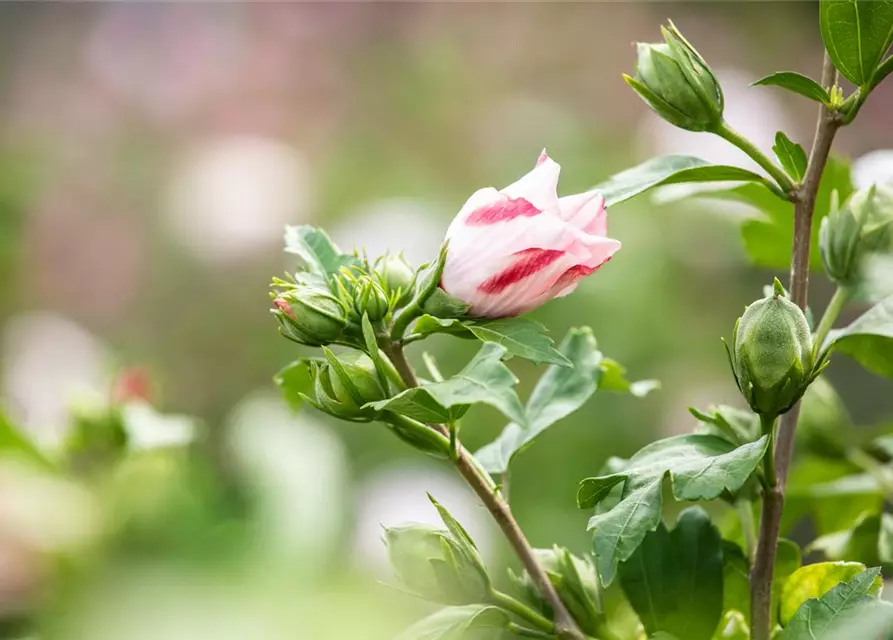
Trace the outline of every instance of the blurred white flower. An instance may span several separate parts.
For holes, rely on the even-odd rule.
[[[326,560],[326,553],[337,545],[344,518],[347,466],[343,445],[333,432],[304,413],[295,416],[276,394],[258,393],[245,398],[234,410],[230,420],[228,443],[234,458],[249,482],[257,489],[262,506],[263,531],[266,535],[264,542],[273,557],[283,554],[310,562]]]
[[[420,200],[394,198],[367,203],[330,229],[334,241],[345,251],[365,248],[370,258],[374,258],[388,251],[403,251],[407,258],[416,266],[435,258],[450,218],[444,215],[431,203]]]
[[[100,520],[98,506],[89,492],[81,487],[56,475],[39,470],[32,465],[12,459],[2,459],[0,463],[0,529],[5,537],[13,539],[27,549],[44,552],[61,552],[77,550],[90,542],[99,531]]]
[[[868,188],[872,185],[893,181],[893,149],[884,149],[871,151],[856,159],[852,164],[852,178],[856,189]]]
[[[436,510],[428,498],[428,492],[439,502],[466,528],[478,547],[485,561],[493,555],[494,529],[488,512],[458,476],[437,467],[416,463],[385,467],[362,480],[356,500],[357,508],[354,553],[357,563],[378,575],[391,576],[385,547],[382,541],[383,528],[410,522],[444,526]]]
[[[731,126],[771,157],[775,134],[779,130],[784,131],[796,141],[797,126],[772,91],[764,88],[749,86],[750,75],[738,69],[718,69],[715,73],[722,86],[725,98],[724,117]],[[737,148],[714,134],[682,130],[664,121],[649,110],[640,130],[644,155],[684,154],[696,156],[716,164],[731,164],[761,172],[757,164]]]
[[[70,409],[75,401],[82,405],[105,402],[111,381],[104,367],[108,357],[104,348],[97,338],[70,320],[50,313],[32,313],[18,316],[9,320],[3,331],[2,396],[9,400],[11,416],[39,442],[50,447],[57,445],[68,429]]]
[[[143,450],[159,448],[184,446],[193,441],[197,433],[197,421],[190,416],[158,413],[150,404],[143,402],[129,402],[122,407],[122,417],[130,448],[134,450]]]
[[[173,173],[168,195],[167,222],[179,240],[199,257],[216,262],[236,260],[266,250],[280,250],[284,224],[299,223],[306,219],[310,197],[310,171],[304,156],[296,149],[278,140],[257,136],[238,135],[210,140],[185,156]]]

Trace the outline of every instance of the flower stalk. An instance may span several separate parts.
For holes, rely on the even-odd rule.
[[[799,402],[793,408],[782,416],[779,422],[776,441],[766,454],[771,461],[776,479],[764,492],[756,555],[750,578],[751,586],[751,640],[771,640],[772,585],[784,498],[785,484],[793,450],[795,431],[799,414]],[[805,177],[794,198],[794,236],[789,289],[792,301],[804,311],[807,304],[811,236],[816,197],[836,132],[842,123],[837,112],[829,110],[823,105],[820,109],[813,143]],[[833,86],[837,80],[837,72],[826,53],[823,68],[822,86]]]
[[[472,456],[460,443],[455,442],[455,453],[451,458],[460,474],[489,511],[545,600],[553,610],[554,624],[552,633],[563,640],[587,640],[585,636],[561,600],[543,568],[536,559],[532,548],[511,512],[510,507],[500,494],[494,482],[474,461]],[[418,380],[406,357],[401,345],[392,343],[382,347],[408,387],[418,386]],[[444,436],[449,437],[448,430],[442,425],[429,425]]]
[[[750,141],[732,128],[723,120],[712,132],[724,139],[744,152],[769,174],[778,186],[784,199],[791,200],[796,191],[796,187],[786,173]]]

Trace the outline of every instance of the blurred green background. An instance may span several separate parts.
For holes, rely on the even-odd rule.
[[[269,314],[268,279],[295,265],[280,249],[284,224],[323,225],[344,249],[366,246],[371,255],[402,249],[417,264],[433,257],[451,218],[476,188],[508,184],[530,169],[543,146],[563,166],[561,194],[576,193],[654,154],[681,153],[750,166],[748,159],[718,139],[674,130],[651,114],[619,77],[634,66],[633,41],[659,39],[658,25],[670,16],[707,58],[724,85],[729,121],[767,150],[777,129],[808,145],[815,114],[811,102],[747,84],[782,67],[816,75],[822,58],[816,5],[812,2],[597,3],[35,4],[0,4],[0,398],[13,421],[51,448],[71,426],[72,409],[104,397],[122,367],[141,366],[153,380],[152,402],[164,411],[198,416],[207,436],[187,460],[145,460],[102,481],[32,487],[21,469],[0,470],[0,613],[9,613],[8,638],[33,633],[46,638],[388,638],[427,606],[377,583],[390,580],[380,543],[381,526],[408,520],[437,521],[424,493],[429,490],[469,526],[495,567],[513,560],[484,513],[447,467],[423,458],[374,425],[337,424],[313,413],[291,414],[272,384],[272,374],[302,352],[279,336]],[[737,236],[738,211],[683,204],[662,205],[649,194],[610,211],[610,233],[625,245],[614,260],[575,292],[534,313],[558,339],[573,325],[592,325],[603,352],[627,365],[631,378],[659,378],[664,388],[643,400],[600,394],[518,458],[512,478],[512,506],[534,545],[561,543],[580,553],[587,549],[586,514],[574,508],[575,485],[612,455],[628,456],[646,442],[692,428],[687,406],[739,402],[719,338],[774,274],[747,266]],[[853,158],[893,146],[893,83],[873,93],[856,124],[839,135],[838,151]],[[861,425],[878,423],[893,414],[893,400],[883,382],[848,362],[835,362],[830,375]],[[472,451],[492,439],[504,425],[497,413],[480,409],[466,419],[462,434]],[[443,338],[431,347],[445,372],[459,369],[476,346]],[[513,362],[525,398],[538,374],[530,363]],[[831,288],[816,276],[811,295],[816,307],[828,299]],[[64,538],[72,529],[83,534],[73,547],[42,538]],[[876,169],[877,154],[855,164],[858,170]]]

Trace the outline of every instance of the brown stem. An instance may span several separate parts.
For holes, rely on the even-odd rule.
[[[756,556],[751,572],[751,636],[753,640],[769,640],[771,636],[772,582],[783,506],[786,478],[793,451],[795,431],[800,410],[799,403],[781,417],[775,448],[769,454],[774,456],[777,477],[764,493]],[[803,183],[796,195],[794,210],[794,238],[789,288],[792,301],[805,310],[807,302],[812,225],[816,196],[836,132],[841,124],[839,115],[821,106],[807,170]],[[837,82],[837,73],[826,53],[824,60],[822,86],[830,86]]]
[[[512,514],[509,506],[496,489],[493,484],[475,464],[471,454],[459,443],[454,461],[459,472],[489,511],[507,539],[529,575],[548,604],[552,608],[556,635],[566,640],[585,640],[585,637],[561,600],[543,568],[536,559],[533,550]],[[418,386],[418,380],[400,344],[383,345],[384,350],[400,374],[407,386]],[[447,429],[441,425],[429,425],[445,434]]]

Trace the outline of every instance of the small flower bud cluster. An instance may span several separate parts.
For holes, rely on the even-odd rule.
[[[416,275],[411,265],[400,254],[387,254],[377,261],[373,269],[365,258],[354,265],[343,268],[327,282],[299,273],[290,280],[273,279],[273,313],[279,322],[282,334],[293,341],[310,346],[322,346],[340,342],[350,343],[352,338],[358,340],[362,337],[361,323],[365,314],[372,323],[380,322],[411,299],[414,290]]]

